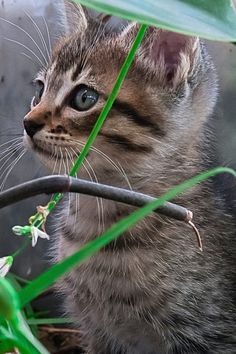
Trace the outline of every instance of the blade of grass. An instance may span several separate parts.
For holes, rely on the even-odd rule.
[[[24,316],[20,309],[20,304],[17,290],[14,287],[6,278],[0,277],[0,321],[1,324],[0,335],[3,335],[8,342],[14,341],[15,339],[19,342],[23,349],[20,348],[20,352],[23,354],[27,353],[36,354],[49,354],[47,350],[42,345],[33,335],[28,325],[25,320]],[[1,320],[5,318],[5,323]],[[9,333],[12,337],[11,339],[8,335]],[[19,344],[16,346],[19,347]]]
[[[30,349],[29,351],[26,347],[25,349],[24,343],[21,343],[19,338],[18,338],[11,333],[10,333],[4,328],[0,327],[0,334],[1,332],[0,339],[0,354],[3,354],[8,352],[10,353],[15,349],[13,348],[18,348],[21,352],[23,354],[31,354]]]
[[[19,312],[15,315],[17,315],[17,321],[11,323],[11,328],[13,328],[16,335],[18,339],[20,339],[22,343],[25,342],[26,347],[28,346],[31,351],[32,354],[34,353],[45,354],[50,354],[47,350],[31,332],[29,327],[25,319],[21,313],[22,312]]]
[[[227,173],[232,174],[236,179],[236,171],[229,168],[219,167],[200,174],[194,177],[171,189],[158,199],[142,208],[138,209],[130,215],[114,225],[101,236],[82,247],[79,251],[68,257],[61,262],[53,266],[20,291],[19,296],[21,307],[23,306],[32,300],[54,283],[57,279],[64,275],[77,265],[93,255],[98,251],[120,235],[125,231],[154,210],[186,190],[199,183],[207,179],[220,173]]]
[[[29,325],[48,325],[63,324],[67,324],[74,323],[75,321],[75,319],[71,318],[38,318],[40,319],[34,318],[29,318],[31,319],[27,319],[28,326]]]
[[[30,282],[30,281],[19,276],[11,272],[9,273],[8,273],[7,277],[8,277],[10,276],[15,278],[18,283],[29,284]]]
[[[20,278],[11,273],[6,277],[11,281],[11,283],[17,292],[19,292],[22,288],[22,286],[20,284],[18,279],[22,280],[21,279],[23,278]],[[34,311],[30,303],[28,303],[24,308],[24,312],[25,318],[31,318],[35,317]],[[36,325],[31,325],[30,328],[34,336],[37,336],[38,334],[38,330]],[[29,282],[25,282],[25,284],[29,284]]]

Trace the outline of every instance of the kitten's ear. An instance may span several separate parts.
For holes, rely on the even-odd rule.
[[[66,32],[71,33],[69,32],[74,32],[78,31],[80,32],[84,32],[88,26],[87,15],[86,11],[82,8],[82,6],[73,2],[68,0],[64,0],[66,19]]]
[[[168,31],[150,27],[147,31],[143,40],[140,46],[139,54],[139,60],[143,61],[143,63],[147,65],[147,70],[155,72],[163,82],[176,86],[179,83],[191,76],[198,62],[200,51],[199,39],[196,37],[192,37]],[[137,24],[133,24],[123,31],[121,39],[127,43],[134,40],[136,33],[137,35],[138,26]]]

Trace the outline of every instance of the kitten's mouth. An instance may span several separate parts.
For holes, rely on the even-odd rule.
[[[31,142],[31,146],[34,151],[39,154],[47,157],[48,158],[53,159],[53,157],[56,157],[57,159],[61,159],[65,158],[66,155],[68,155],[68,150],[73,157],[78,156],[79,152],[78,153],[74,151],[72,152],[69,145],[67,144],[66,143],[65,139],[59,139],[61,140],[56,142],[58,143],[48,141],[48,140],[44,141],[40,139],[34,138]]]
[[[77,145],[74,143],[72,144],[66,136],[59,136],[61,137],[49,135],[44,136],[34,136],[32,140],[26,133],[24,136],[25,144],[33,150],[37,154],[39,158],[47,167],[51,168],[54,160],[55,161],[60,164],[60,161],[64,161],[72,166],[78,157],[80,152],[75,146]],[[90,151],[87,155],[87,159],[90,155]],[[81,150],[83,146],[79,149]]]

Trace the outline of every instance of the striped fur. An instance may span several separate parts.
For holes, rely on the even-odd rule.
[[[236,240],[231,217],[225,213],[222,201],[214,196],[212,181],[192,189],[176,200],[192,210],[204,244],[204,253],[198,250],[193,232],[187,225],[155,215],[148,217],[68,275],[58,286],[65,299],[65,310],[77,319],[76,324],[81,330],[86,354],[232,354],[236,352],[235,319],[235,278]],[[217,88],[215,71],[203,43],[197,39],[150,28],[147,33],[116,101],[78,176],[113,185],[129,188],[156,196],[205,168],[210,146],[208,142],[211,136],[206,123],[214,108]],[[38,124],[39,129],[31,138],[25,134],[25,141],[51,170],[63,173],[68,171],[76,154],[81,150],[113,86],[118,73],[136,35],[138,27],[135,23],[116,33],[109,32],[104,24],[91,19],[82,10],[68,7],[68,26],[71,32],[60,41],[54,50],[50,64],[39,75],[45,86],[41,101],[25,116],[25,122]],[[53,255],[56,262],[71,254],[87,242],[95,238],[115,222],[131,212],[133,208],[119,204],[83,196],[78,201],[75,196],[70,196],[55,216],[55,242]],[[87,111],[77,111],[70,106],[71,97],[81,84],[86,85],[100,94],[96,104]]]

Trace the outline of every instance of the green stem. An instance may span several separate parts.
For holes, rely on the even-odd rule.
[[[0,332],[2,332],[2,334],[0,334],[0,354],[5,354],[3,353],[12,352],[15,348],[19,349],[21,354],[33,354],[28,346],[25,346],[25,343],[22,343],[20,339],[20,338],[17,337],[5,330],[0,328]]]
[[[27,321],[28,325],[45,325],[62,324],[68,324],[75,323],[76,318],[65,318],[61,317],[63,318],[38,318],[40,319],[34,318],[28,318]]]
[[[20,339],[21,343],[24,343],[25,347],[25,348],[29,349],[31,354],[49,354],[49,353],[46,348],[45,349],[41,343],[40,343],[36,337],[34,337],[28,325],[22,315],[20,311],[16,311],[16,313],[15,318],[10,321],[9,322],[17,338]]]
[[[26,239],[26,240],[20,248],[11,255],[13,258],[14,258],[21,254],[29,244],[31,242],[29,238]]]
[[[0,329],[2,333],[2,335],[0,335],[0,354],[6,353],[8,351],[12,350],[16,347],[20,352],[22,354],[44,354],[37,350],[31,342],[26,339],[24,335],[20,332],[14,330],[14,334],[7,331],[3,329]],[[43,353],[46,354],[50,354],[47,352]]]

